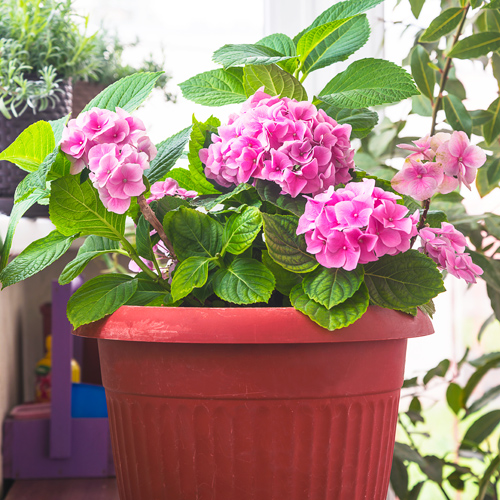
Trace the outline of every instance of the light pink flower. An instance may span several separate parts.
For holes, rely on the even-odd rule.
[[[166,196],[179,196],[183,198],[195,198],[199,194],[194,191],[189,191],[183,188],[179,188],[178,182],[171,178],[168,178],[164,181],[159,181],[155,183],[151,186],[151,196],[147,200],[148,203],[164,198]]]
[[[121,165],[114,169],[106,184],[106,186],[111,197],[123,199],[129,199],[133,196],[138,196],[144,192],[146,188],[142,180],[143,172],[139,165],[130,163],[128,164]]]
[[[414,159],[410,156],[402,169],[395,175],[391,181],[392,187],[399,193],[411,196],[416,200],[421,201],[431,198],[434,194],[438,192],[440,184],[444,181],[444,175],[441,167],[438,163],[432,162],[423,163]]]

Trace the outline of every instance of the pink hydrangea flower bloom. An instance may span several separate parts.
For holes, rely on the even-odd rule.
[[[454,131],[449,141],[441,143],[437,151],[437,159],[443,167],[445,174],[457,178],[460,184],[464,183],[471,190],[471,184],[474,180],[476,175],[476,170],[484,164],[486,160],[486,156],[483,150],[476,146],[469,144],[469,140],[466,134],[461,131]]]
[[[148,203],[164,198],[166,196],[179,196],[184,199],[189,198],[194,198],[199,195],[197,192],[180,188],[178,184],[173,178],[168,178],[163,181],[159,181],[155,183],[151,186],[151,196],[147,200]]]
[[[295,197],[303,193],[316,195],[334,185],[348,182],[351,178],[349,171],[354,168],[353,156],[354,152],[349,141],[351,130],[350,125],[340,125],[323,111],[308,102],[298,102],[294,99],[273,97],[259,90],[243,104],[240,114],[232,114],[227,125],[219,127],[217,135],[212,135],[213,142],[208,148],[200,150],[200,159],[204,163],[206,176],[225,187],[250,181],[251,178],[268,180],[276,183],[282,188],[282,192]]]
[[[71,120],[70,124],[64,128],[62,137],[61,146],[62,151],[66,153],[75,159],[80,159],[84,153],[87,143],[87,138],[84,132],[77,127],[75,123],[75,120]]]
[[[414,159],[410,156],[402,169],[395,175],[391,181],[393,189],[402,194],[408,195],[412,197],[416,200],[421,201],[431,198],[438,191],[440,184],[444,181],[444,176],[442,168],[438,163],[432,162],[423,163]]]

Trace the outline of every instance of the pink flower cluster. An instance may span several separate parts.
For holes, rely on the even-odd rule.
[[[145,132],[145,127],[142,121],[119,108],[114,112],[93,107],[91,110],[81,114],[75,119],[70,120],[63,132],[61,148],[68,156],[72,164],[71,173],[78,174],[87,166],[91,171],[89,176],[104,205],[109,211],[121,214],[125,213],[130,205],[131,197],[141,195],[146,188],[143,182],[143,171],[149,168],[149,162],[155,158],[157,150]]]
[[[195,191],[188,190],[179,187],[178,182],[171,178],[166,178],[165,181],[159,181],[151,185],[151,196],[147,200],[148,203],[164,198],[166,196],[179,196],[184,199],[189,198],[195,198],[199,194]]]
[[[376,187],[374,180],[365,179],[360,183],[352,182],[335,191],[332,186],[325,192],[308,199],[305,210],[299,221],[297,234],[305,234],[308,252],[315,255],[319,263],[328,268],[342,268],[348,271],[355,269],[357,265],[374,261],[386,254],[393,255],[410,249],[410,239],[417,234],[418,212],[408,217],[408,210],[405,206],[397,204],[399,196]]]
[[[454,190],[460,185],[465,184],[469,189],[476,176],[477,168],[481,167],[486,161],[486,155],[482,149],[469,143],[469,139],[465,133],[460,131],[455,131],[451,134],[445,133],[439,133],[431,137],[427,136],[417,141],[413,145],[401,144],[397,147],[413,151],[407,158],[403,167],[394,177],[391,182],[394,189],[400,193],[411,196],[415,199],[421,201],[431,198],[436,193],[448,193]]]
[[[419,250],[433,259],[441,269],[446,269],[449,273],[470,283],[476,283],[475,278],[483,273],[482,269],[473,263],[469,254],[464,253],[466,242],[465,236],[453,227],[451,223],[441,222],[441,228],[422,228],[419,233],[422,242],[422,246]]]
[[[351,130],[351,125],[340,125],[323,111],[307,101],[298,102],[294,99],[273,97],[259,90],[242,106],[241,114],[231,115],[228,125],[219,127],[218,131],[219,135],[212,134],[213,143],[207,148],[200,150],[200,158],[205,165],[205,175],[226,187],[248,182],[251,177],[275,182],[282,188],[282,192],[295,197],[300,193],[317,194],[336,184],[348,182],[351,178],[349,170],[354,168],[353,156],[354,152],[349,141]]]

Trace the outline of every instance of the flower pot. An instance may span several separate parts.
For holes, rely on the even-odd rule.
[[[75,118],[79,115],[87,104],[102,91],[104,90],[106,86],[100,83],[81,81],[80,80],[73,82],[73,90],[72,117]]]
[[[292,308],[234,308],[223,309],[124,307],[108,318],[80,328],[76,335],[98,338],[103,382],[106,392],[120,500],[386,500],[395,436],[399,397],[403,379],[407,338],[428,335],[433,331],[429,318],[421,313],[414,318],[403,313],[371,306],[366,314],[353,325],[335,332],[326,331]]]
[[[54,107],[38,112],[35,115],[31,109],[26,110],[22,115],[16,118],[7,119],[0,112],[0,152],[6,149],[27,127],[40,120],[56,120],[70,113],[72,105],[72,90],[71,79],[62,81],[60,87],[63,91],[59,96],[59,101]],[[14,203],[14,198],[15,190],[20,181],[27,175],[27,172],[7,161],[0,161],[0,213],[10,214]],[[25,217],[48,217],[48,207],[36,204],[26,212]]]

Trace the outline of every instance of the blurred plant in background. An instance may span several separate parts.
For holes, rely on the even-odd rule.
[[[405,381],[406,395],[411,401],[407,409],[400,413],[398,435],[402,439],[396,445],[391,478],[392,487],[401,500],[431,499],[496,500],[500,499],[500,445],[498,441],[500,384],[482,390],[485,375],[500,367],[500,352],[490,352],[478,358],[467,349],[459,363],[444,359],[424,376]],[[476,137],[475,142],[489,153],[486,164],[478,170],[476,186],[481,198],[500,185],[500,97],[496,98],[487,109],[466,109],[466,91],[455,70],[454,59],[480,60],[484,68],[491,67],[495,78],[500,82],[500,1],[442,0],[440,13],[425,30],[418,33],[413,46],[405,61],[421,93],[412,97],[412,108],[408,121],[415,115],[429,118],[428,133],[463,131]],[[468,249],[475,263],[483,268],[488,293],[494,312],[484,323],[477,336],[478,343],[487,326],[500,319],[500,264],[498,244],[500,237],[500,216],[490,213],[469,216],[460,202],[463,198],[457,190],[448,194],[436,194],[432,200],[432,209],[446,211],[449,222],[467,236],[474,249]],[[403,136],[407,121],[392,122],[386,118],[375,129],[361,138],[361,146],[355,157],[356,165],[390,181],[397,170],[389,159],[407,156],[407,151],[396,148],[399,143],[409,143],[419,138]],[[432,430],[440,426],[442,414],[429,408],[429,400],[437,407],[443,402],[451,413],[457,445],[438,456],[425,454]],[[438,3],[424,0],[409,0],[413,14],[417,19],[426,3]]]

